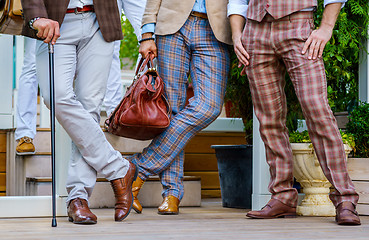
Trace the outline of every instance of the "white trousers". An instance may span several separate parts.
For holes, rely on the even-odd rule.
[[[79,14],[66,14],[60,30],[61,36],[55,44],[55,109],[56,117],[72,140],[72,155],[69,165],[67,181],[68,201],[78,197],[88,200],[96,182],[97,173],[110,180],[124,177],[128,169],[129,162],[123,158],[119,152],[114,149],[107,140],[99,125],[100,117],[100,108],[103,100],[112,59],[114,44],[106,42],[103,38],[97,22],[95,13],[90,12]],[[36,47],[36,65],[40,88],[46,105],[50,104],[49,94],[48,45],[38,40]]]
[[[18,86],[18,95],[16,109],[16,116],[17,128],[15,131],[15,139],[17,140],[25,136],[29,137],[33,139],[36,134],[37,108],[37,99],[38,83],[36,75],[35,53],[36,39],[25,37],[24,40],[24,44],[25,50],[22,71],[19,79]]]
[[[106,110],[108,116],[113,112],[115,108],[120,102],[123,96],[123,88],[121,78],[121,74],[120,59],[119,55],[121,40],[114,42],[114,51],[112,65],[110,71],[104,103]],[[131,24],[138,39],[141,39],[141,26],[142,18],[146,4],[146,0],[118,0],[118,8],[123,10],[125,15]]]

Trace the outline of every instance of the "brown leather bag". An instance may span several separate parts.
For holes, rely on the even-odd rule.
[[[166,97],[164,83],[162,79],[159,76],[153,64],[154,55],[150,53],[148,57],[144,60],[142,59],[137,67],[135,79],[127,91],[124,97],[120,103],[105,122],[105,128],[111,133],[119,136],[141,140],[147,140],[152,139],[161,133],[169,126],[171,111],[169,103]],[[139,72],[144,70],[147,65],[148,69],[140,76]]]
[[[23,26],[22,9],[21,0],[0,0],[0,33],[14,35],[21,35]]]

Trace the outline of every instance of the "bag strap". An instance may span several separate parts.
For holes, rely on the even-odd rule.
[[[134,80],[138,79],[138,73],[143,71],[144,70],[147,65],[149,69],[153,68],[154,72],[156,69],[154,67],[153,60],[155,57],[154,58],[154,53],[150,52],[149,52],[146,58],[141,58],[139,63],[136,68],[135,75],[135,76]]]

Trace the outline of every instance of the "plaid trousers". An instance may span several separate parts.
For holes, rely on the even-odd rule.
[[[143,152],[132,156],[131,160],[139,166],[139,177],[144,180],[151,175],[159,175],[163,188],[162,197],[170,195],[182,199],[184,193],[183,182],[184,147],[197,133],[214,121],[221,111],[229,68],[229,55],[228,46],[216,39],[210,26],[208,20],[192,16],[189,16],[186,22],[178,32],[170,35],[156,36],[156,41],[158,49],[158,67],[159,75],[163,78],[173,114],[170,125],[162,134],[155,138]],[[189,104],[185,106],[189,74],[191,78],[194,90],[194,96],[189,100]]]
[[[266,156],[270,169],[271,178],[268,190],[272,193],[272,198],[277,199],[290,206],[297,206],[297,191],[293,188],[292,159],[292,154],[286,122],[287,106],[284,90],[285,83],[284,78],[287,71],[291,79],[304,114],[311,139],[324,174],[336,189],[329,196],[335,206],[344,201],[350,201],[357,205],[358,195],[355,191],[354,186],[348,174],[346,166],[346,158],[342,141],[336,122],[327,100],[327,86],[323,59],[308,60],[307,54],[301,55],[304,44],[314,28],[312,12],[297,12],[281,19],[275,20],[268,14],[261,23],[248,19],[242,37],[242,43],[250,55],[250,65],[245,68],[249,80],[255,112],[260,124],[260,133],[266,149]]]

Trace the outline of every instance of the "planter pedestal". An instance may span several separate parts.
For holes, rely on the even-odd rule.
[[[301,180],[300,183],[303,189],[305,196],[300,206],[297,206],[297,214],[304,216],[336,216],[335,208],[333,204],[329,198],[330,187],[331,185],[328,180],[313,180],[311,181]]]
[[[293,161],[293,173],[296,179],[301,185],[305,194],[305,196],[300,206],[297,207],[297,214],[304,216],[336,216],[335,208],[329,197],[330,189],[331,185],[324,175],[311,143],[292,143]],[[346,156],[351,150],[349,146],[345,145]]]

